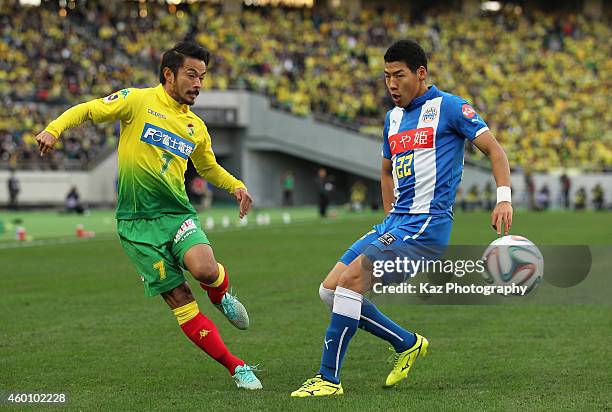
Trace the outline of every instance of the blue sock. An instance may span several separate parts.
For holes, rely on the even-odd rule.
[[[319,372],[325,380],[335,383],[340,383],[340,372],[344,356],[350,340],[358,329],[361,306],[362,295],[346,288],[337,287],[335,293],[333,311],[329,326],[326,332],[320,369]]]
[[[402,352],[413,346],[416,341],[416,335],[398,325],[387,317],[370,301],[363,296],[359,328],[371,333],[380,338],[389,342],[397,352]],[[332,309],[334,300],[334,290],[325,288],[321,283],[319,290],[319,294],[323,302]]]
[[[386,316],[370,301],[364,297],[361,309],[361,318],[359,327],[388,342],[393,346],[396,352],[402,352],[408,349],[416,343],[416,335],[400,326]]]

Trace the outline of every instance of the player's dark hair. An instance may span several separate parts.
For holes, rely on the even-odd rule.
[[[210,55],[209,51],[193,41],[182,41],[174,45],[174,47],[163,54],[159,72],[161,84],[165,84],[165,78],[163,72],[164,68],[168,67],[176,76],[179,68],[182,67],[185,58],[189,57],[204,61],[204,63],[208,66]]]
[[[421,65],[427,70],[427,57],[425,52],[419,44],[411,40],[401,40],[396,42],[388,48],[384,56],[384,61],[388,63],[393,62],[405,62],[408,68],[415,74],[417,70]]]

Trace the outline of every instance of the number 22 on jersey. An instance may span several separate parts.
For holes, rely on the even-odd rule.
[[[412,175],[412,165],[414,153],[411,153],[406,155],[398,157],[396,160],[396,175],[398,179]]]

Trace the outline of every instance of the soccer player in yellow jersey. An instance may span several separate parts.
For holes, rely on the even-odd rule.
[[[119,119],[121,123],[119,150],[119,191],[116,215],[118,232],[122,246],[143,279],[145,294],[149,296],[161,295],[175,315],[182,330],[194,343],[229,370],[239,388],[258,389],[263,387],[251,368],[228,350],[213,322],[201,313],[183,274],[183,268],[187,269],[207,292],[212,303],[239,329],[247,329],[249,322],[248,315],[243,305],[228,292],[228,273],[224,266],[217,262],[195,211],[187,198],[184,182],[184,173],[190,158],[201,176],[216,186],[232,193],[239,203],[241,219],[249,211],[252,200],[244,184],[229,173],[217,163],[211,147],[211,138],[203,121],[190,111],[200,91],[210,57],[208,50],[193,42],[180,42],[163,55],[160,67],[160,86],[145,89],[127,88],[105,97],[74,106],[53,121],[36,137],[42,155],[50,152],[63,131],[89,120],[97,123]]]

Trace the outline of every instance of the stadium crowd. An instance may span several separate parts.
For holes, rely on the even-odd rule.
[[[107,153],[117,147],[118,139],[118,125],[111,124],[83,125],[67,131],[58,142],[55,150],[43,161],[40,157],[35,137],[49,122],[60,114],[63,107],[59,106],[50,106],[33,103],[15,102],[5,105],[5,109],[0,115],[0,161],[3,168],[52,169],[78,170],[93,164],[97,160],[104,160],[99,155],[103,153]]]
[[[121,9],[108,2],[71,3],[62,18],[56,6],[45,3],[36,9],[0,4],[0,98],[7,109],[0,116],[0,160],[29,159],[36,150],[33,134],[61,109],[78,102],[105,95],[125,86],[155,86],[160,53],[182,37],[193,37],[214,53],[205,87],[219,89],[244,88],[269,95],[276,106],[300,116],[314,115],[323,119],[343,122],[364,132],[380,135],[383,116],[390,106],[382,75],[382,56],[388,45],[398,38],[416,38],[430,54],[429,81],[472,102],[505,147],[512,165],[537,172],[563,167],[598,170],[612,169],[612,114],[609,109],[612,38],[609,22],[590,19],[578,14],[545,14],[535,11],[518,14],[511,11],[468,19],[458,12],[433,13],[411,18],[396,12],[366,9],[354,17],[310,9],[246,8],[241,14],[223,14],[219,6],[199,3],[178,6],[128,1]],[[116,143],[114,127],[82,128],[72,134],[57,156],[57,166],[67,159],[91,160],[92,156]],[[472,146],[469,157],[477,161],[482,157]]]

